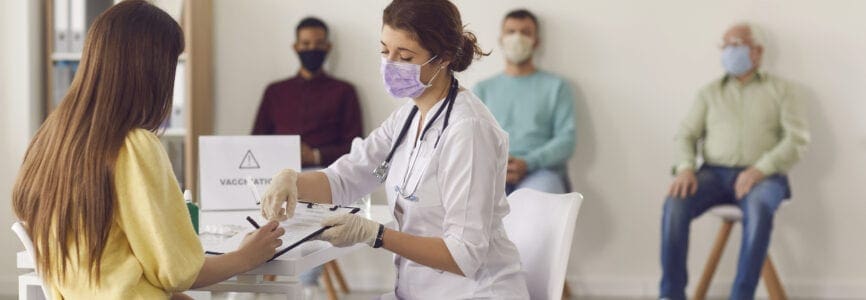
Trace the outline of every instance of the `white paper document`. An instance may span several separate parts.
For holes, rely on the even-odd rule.
[[[294,216],[286,221],[280,223],[280,226],[284,228],[286,232],[281,238],[283,245],[277,248],[275,258],[289,251],[302,243],[312,239],[326,229],[320,224],[323,220],[335,215],[353,214],[359,211],[359,208],[334,206],[322,204],[298,203],[295,209]],[[207,253],[214,254],[222,254],[236,250],[248,232],[255,230],[251,224],[249,230],[242,231],[221,243],[205,249]]]

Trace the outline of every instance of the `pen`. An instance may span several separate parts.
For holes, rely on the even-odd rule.
[[[260,227],[258,223],[253,219],[249,216],[247,216],[246,219],[251,225],[257,229],[261,228]]]
[[[256,203],[256,205],[260,205],[261,203],[261,197],[256,186],[255,185],[253,180],[251,176],[247,176],[246,179],[247,186],[251,191],[253,194],[254,199]]]

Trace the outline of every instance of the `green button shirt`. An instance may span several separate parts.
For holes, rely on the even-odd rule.
[[[676,172],[695,169],[698,142],[703,140],[703,157],[706,164],[730,167],[748,167],[753,166],[768,176],[777,173],[786,173],[801,157],[810,139],[803,101],[790,84],[774,76],[759,73],[750,80],[744,83],[726,76],[709,84],[700,91],[695,103],[682,123],[676,138]]]

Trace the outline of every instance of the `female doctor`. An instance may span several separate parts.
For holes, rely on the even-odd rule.
[[[354,145],[350,152],[322,171],[299,173],[293,170],[285,170],[275,176],[264,198],[263,215],[270,220],[284,220],[292,215],[298,198],[321,203],[350,204],[385,183],[389,206],[399,227],[393,230],[356,215],[346,215],[326,220],[323,225],[333,226],[319,237],[340,248],[362,243],[394,252],[398,275],[394,296],[402,299],[529,299],[516,246],[507,238],[501,219],[510,212],[505,196],[505,181],[508,152],[507,136],[480,100],[469,91],[459,86],[453,73],[465,70],[475,58],[483,55],[472,33],[465,32],[457,6],[446,0],[394,0],[384,11],[381,38],[381,70],[386,90],[395,98],[411,99],[394,112],[361,143]]]

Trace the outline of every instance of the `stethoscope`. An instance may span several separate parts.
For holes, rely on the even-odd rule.
[[[441,138],[442,134],[449,124],[450,115],[455,101],[459,86],[456,78],[452,77],[450,87],[445,102],[428,122],[421,134],[419,141],[419,145],[425,141],[426,134],[444,110],[445,112],[445,117],[442,129],[434,144],[435,150]],[[400,132],[387,157],[372,173],[378,180],[380,184],[385,182],[389,173],[392,159],[398,147],[402,143],[406,136],[414,118],[419,108],[415,105],[412,109],[404,123]],[[413,169],[415,165],[414,160],[408,165],[403,181],[402,187],[398,185],[394,188],[403,198],[412,201],[418,201],[415,195],[416,185],[415,190],[408,194],[404,193],[405,186],[407,186],[409,170]],[[414,159],[417,160],[417,155]]]

